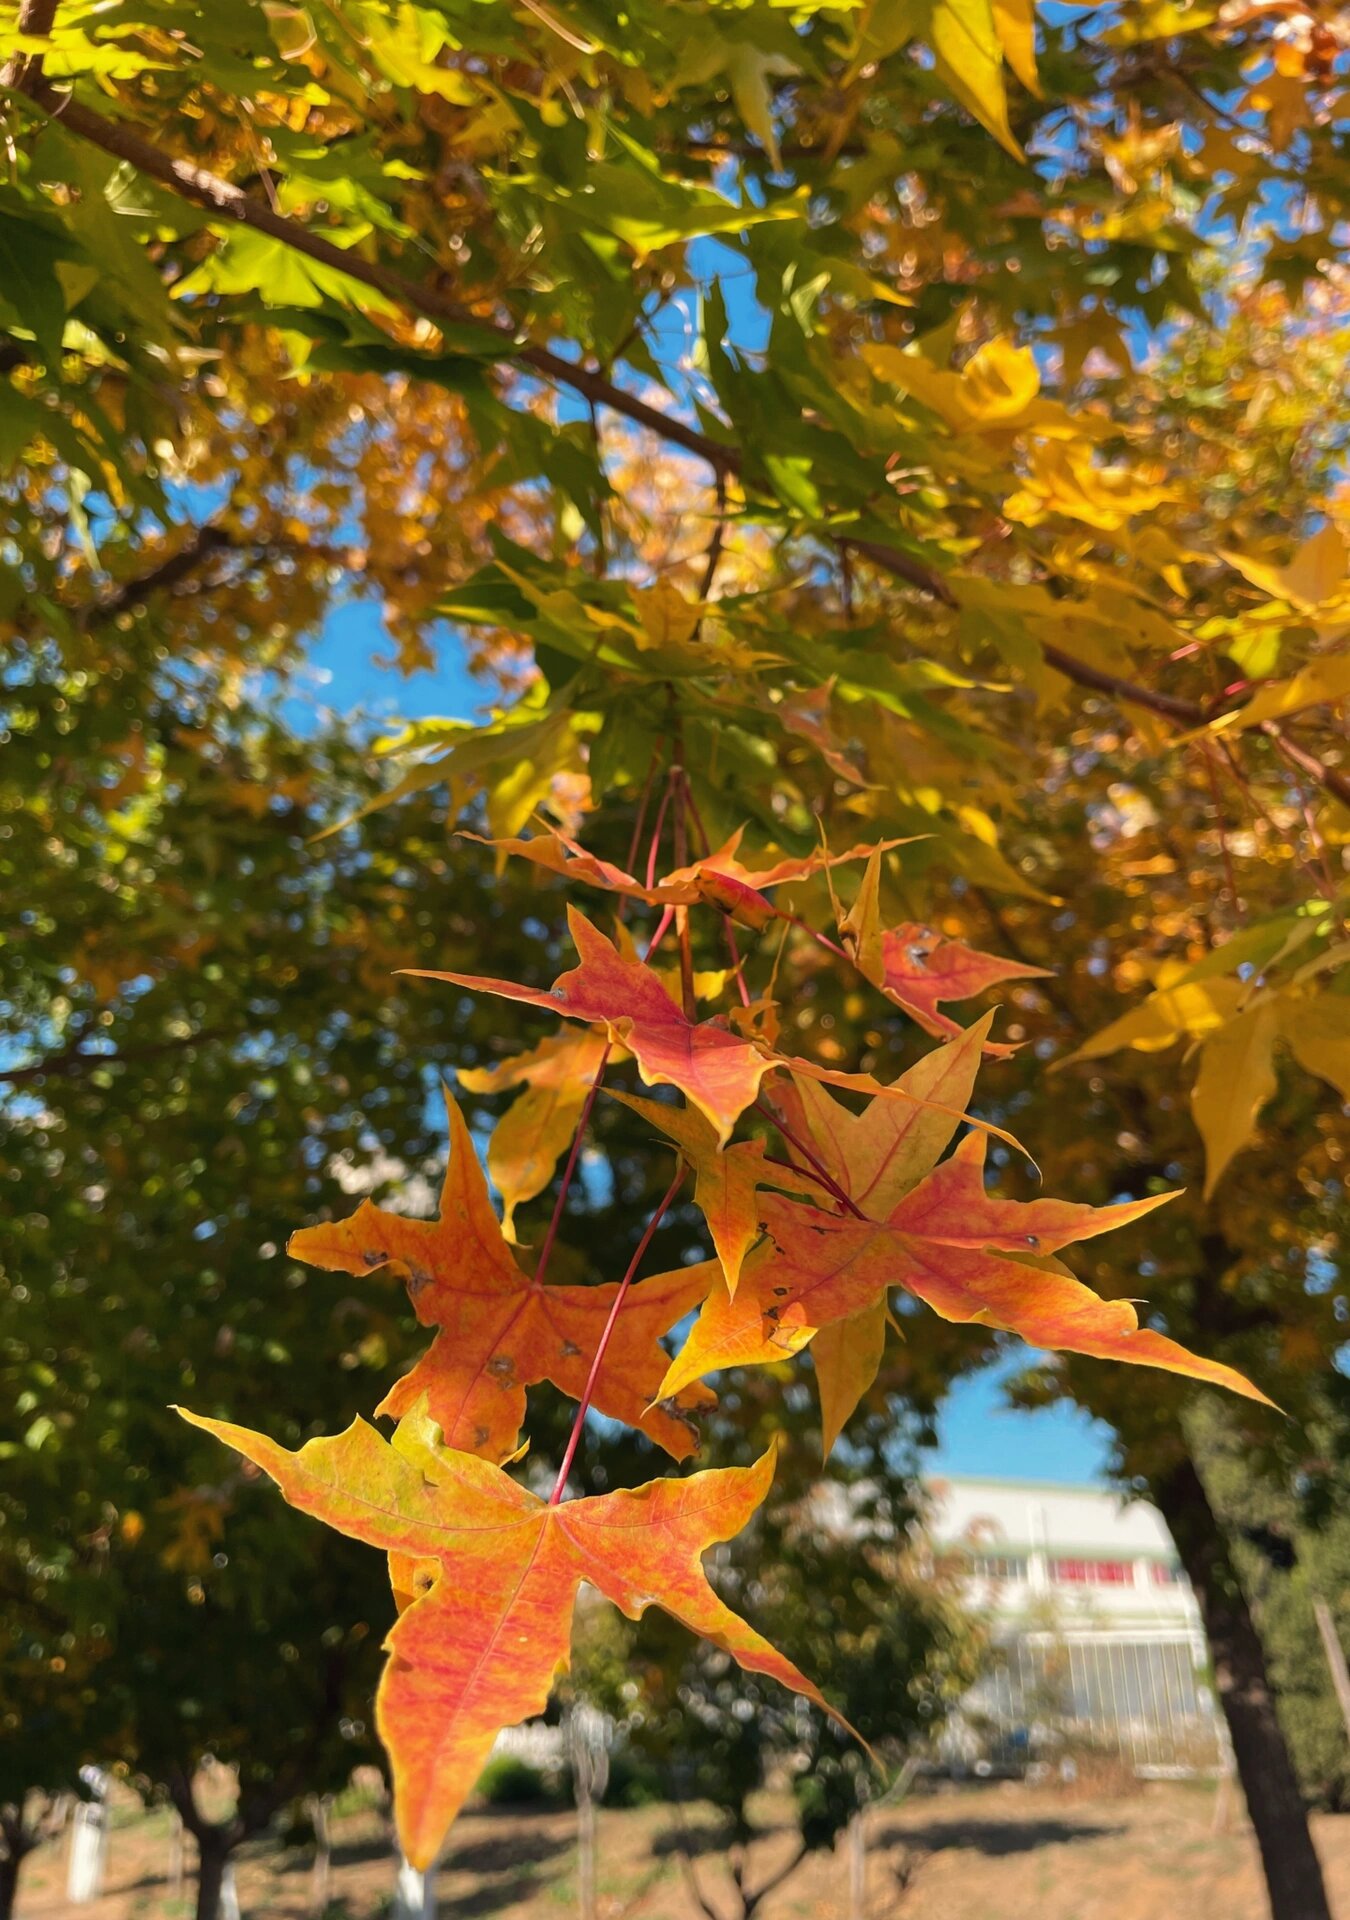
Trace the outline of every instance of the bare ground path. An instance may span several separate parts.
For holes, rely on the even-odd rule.
[[[1226,1832],[1212,1832],[1213,1787],[1167,1784],[1096,1794],[1011,1784],[924,1792],[898,1810],[873,1816],[869,1860],[869,1920],[1266,1920],[1254,1848],[1239,1805]],[[483,1808],[464,1816],[437,1884],[442,1914],[455,1920],[558,1920],[576,1910],[574,1821],[567,1811]],[[99,1902],[72,1911],[64,1899],[64,1849],[54,1847],[32,1858],[26,1870],[18,1920],[180,1920],[189,1903],[170,1898],[165,1879],[169,1850],[168,1816],[124,1814],[111,1839],[108,1892]],[[701,1920],[678,1861],[678,1829],[668,1808],[601,1812],[598,1886],[601,1920]],[[387,1909],[392,1873],[380,1818],[367,1809],[336,1821],[330,1920],[373,1920]],[[239,1889],[245,1920],[307,1920],[308,1854],[266,1842],[248,1849],[240,1864]],[[818,1855],[761,1908],[762,1920],[844,1920],[846,1877],[837,1858]],[[1350,1920],[1350,1817],[1321,1817],[1314,1823],[1337,1915]],[[710,1809],[693,1809],[687,1822],[704,1891],[729,1915],[722,1864]],[[758,1848],[750,1879],[766,1876],[792,1847],[786,1825]],[[768,1796],[763,1811],[770,1820],[784,1805]]]

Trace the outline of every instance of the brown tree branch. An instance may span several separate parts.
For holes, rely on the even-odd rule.
[[[1210,716],[1199,703],[1163,693],[1093,667],[1078,660],[1051,644],[1042,644],[1042,653],[1046,663],[1079,686],[1101,693],[1123,703],[1135,705],[1185,727],[1203,727]]]
[[[1293,739],[1273,720],[1261,724],[1259,729],[1271,742],[1286,761],[1343,804],[1350,808],[1350,775],[1338,768],[1333,768],[1303,745]]]
[[[46,37],[50,35],[54,22],[58,0],[24,0],[17,23],[18,33],[30,37]],[[28,89],[42,81],[42,56],[38,54],[28,55],[15,53],[0,72],[0,87]]]
[[[908,554],[887,544],[865,539],[850,539],[844,536],[835,543],[843,551],[851,551],[871,560],[877,566],[952,608],[958,605],[955,595],[942,577]]]
[[[433,321],[474,327],[498,337],[501,362],[525,367],[703,459],[720,478],[742,471],[741,450],[624,391],[602,373],[570,361],[546,347],[524,341],[512,325],[474,313],[437,286],[412,281],[396,271],[347,252],[215,174],[166,153],[128,127],[109,120],[49,83],[37,59],[6,67],[6,82],[78,136],[194,203],[276,239],[293,250]],[[1047,663],[1079,686],[1140,707],[1185,726],[1203,725],[1209,716],[1202,706],[1098,670],[1049,645],[1042,648]],[[945,580],[920,560],[884,542],[845,539],[836,543],[859,553],[896,578],[950,607],[959,604]],[[1350,806],[1350,777],[1290,739],[1274,721],[1260,727],[1277,751],[1342,803]],[[57,0],[26,0],[20,23],[26,32],[48,31]]]
[[[1215,716],[1211,706],[1162,692],[1082,662],[1050,643],[1042,643],[1041,652],[1046,663],[1078,686],[1113,699],[1122,704],[1136,706],[1189,729],[1204,727]],[[1350,808],[1350,774],[1328,763],[1288,735],[1277,721],[1264,721],[1257,728],[1283,758],[1331,796]],[[839,543],[914,584],[926,584],[914,578],[918,564],[897,551],[872,541],[846,541]],[[928,590],[949,605],[958,604],[946,584],[934,575]]]
[[[437,286],[411,281],[396,271],[347,252],[224,179],[191,162],[171,156],[129,128],[107,119],[46,81],[40,72],[24,71],[17,88],[39,108],[61,120],[62,127],[195,204],[273,238],[328,269],[368,286],[396,303],[436,322],[471,326],[499,338],[502,360],[526,367],[627,418],[701,458],[717,471],[732,472],[740,466],[740,452],[623,390],[599,372],[567,360],[550,349],[523,341],[514,326],[475,313]]]
[[[196,528],[186,543],[142,574],[118,584],[111,593],[85,604],[75,616],[79,625],[85,627],[112,618],[138,605],[153,593],[170,589],[182,583],[216,553],[234,549],[237,544],[229,532],[215,522],[207,521]]]
[[[20,1067],[0,1070],[0,1082],[19,1087],[49,1076],[69,1078],[95,1068],[139,1063],[179,1050],[229,1037],[230,1029],[217,1028],[199,1030],[158,1042],[111,1053],[88,1053],[79,1044],[88,1036],[83,1031],[73,1045],[38,1062]]]

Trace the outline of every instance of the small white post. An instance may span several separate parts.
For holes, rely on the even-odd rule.
[[[584,1702],[569,1708],[565,1722],[565,1736],[572,1764],[575,1800],[578,1814],[578,1905],[580,1920],[595,1920],[596,1802],[603,1797],[609,1778],[609,1748],[613,1729],[608,1717]]]
[[[307,1809],[315,1837],[316,1850],[310,1885],[309,1905],[311,1914],[320,1920],[327,1910],[331,1895],[331,1818],[334,1801],[332,1795],[314,1795],[307,1801]]]
[[[849,1920],[866,1920],[866,1847],[865,1812],[860,1808],[849,1820],[846,1830],[846,1839],[848,1870],[848,1906]]]
[[[72,1905],[90,1904],[102,1895],[106,1863],[108,1832],[108,1812],[106,1803],[109,1775],[100,1768],[88,1767],[81,1770],[81,1776],[94,1798],[77,1803],[74,1813],[67,1876],[67,1898]]]
[[[219,1909],[220,1920],[241,1920],[241,1913],[237,1890],[234,1862],[229,1860],[224,1868],[222,1879]]]
[[[416,1869],[400,1853],[398,1861],[394,1903],[391,1920],[436,1920],[435,1875],[434,1869],[424,1874]]]

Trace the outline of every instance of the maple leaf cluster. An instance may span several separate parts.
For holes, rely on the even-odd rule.
[[[572,1023],[513,1060],[460,1076],[472,1091],[521,1090],[497,1127],[486,1160],[506,1207],[500,1217],[464,1118],[448,1089],[449,1155],[437,1219],[416,1219],[364,1200],[347,1219],[297,1231],[289,1251],[311,1264],[364,1277],[387,1266],[401,1276],[431,1344],[374,1410],[399,1422],[390,1441],[364,1421],[294,1452],[235,1424],[186,1415],[270,1474],[290,1504],[387,1553],[398,1612],[376,1710],[393,1771],[400,1841],[414,1864],[429,1865],[476,1780],[498,1730],[542,1710],[567,1657],[575,1593],[585,1579],[632,1617],[656,1603],[749,1667],[828,1707],[809,1679],[720,1601],[702,1569],[703,1552],[745,1526],[772,1483],[772,1453],[750,1468],[707,1470],[593,1498],[565,1499],[568,1473],[588,1408],[639,1429],[678,1462],[697,1451],[699,1414],[715,1403],[707,1379],[728,1368],[778,1364],[811,1345],[827,1454],[878,1373],[896,1291],[950,1320],[1009,1330],[1037,1346],[1159,1367],[1264,1399],[1242,1376],[1141,1325],[1129,1301],[1101,1299],[1056,1258],[1065,1247],[1138,1218],[1170,1195],[1099,1208],[1049,1198],[1022,1203],[990,1193],[984,1171],[989,1124],[968,1111],[980,1062],[1010,1050],[991,1040],[992,1012],[963,1030],[940,1006],[1035,972],[911,925],[883,926],[879,882],[887,843],[744,866],[739,839],[657,877],[660,820],[642,881],[552,829],[490,845],[658,915],[643,954],[620,919],[612,937],[573,906],[567,918],[579,961],[547,987],[445,971],[420,976],[529,1004]],[[772,896],[781,886],[824,874],[865,859],[854,901],[822,944],[942,1041],[892,1084],[782,1052],[773,997],[751,994],[734,929],[801,922]],[[569,1286],[548,1277],[558,1226],[593,1107],[601,1094],[622,1102],[677,1152],[677,1172],[622,1278]],[[547,1381],[578,1404],[570,1441],[548,1500],[513,1479],[532,1386]],[[638,1278],[647,1247],[689,1173],[715,1257]],[[691,909],[712,913],[726,941],[739,1005],[701,1018],[687,921]],[[567,1154],[550,1225],[536,1249],[516,1242],[514,1211],[544,1191]],[[680,999],[654,961],[672,924],[680,943]],[[603,1085],[605,1074],[626,1061],[662,1100]],[[662,1338],[697,1314],[673,1358]],[[674,768],[668,792],[682,808],[689,788]],[[831,1088],[863,1096],[855,1110]]]

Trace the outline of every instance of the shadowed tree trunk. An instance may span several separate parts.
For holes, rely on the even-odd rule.
[[[0,1859],[0,1920],[11,1920],[18,1880],[21,1857],[7,1852]]]
[[[44,1804],[35,1823],[27,1818],[28,1795],[21,1801],[0,1806],[0,1920],[12,1920],[21,1870],[25,1859],[45,1841],[59,1833],[68,1801],[65,1796],[38,1795]]]
[[[7,1842],[5,1852],[0,1855],[0,1920],[10,1920],[13,1913],[20,1869],[27,1850],[17,1851]]]
[[[194,1920],[218,1920],[225,1872],[233,1847],[227,1828],[207,1827],[196,1835],[199,1859],[198,1886]]]
[[[1331,1920],[1330,1906],[1299,1783],[1277,1716],[1262,1645],[1218,1522],[1194,1462],[1188,1456],[1150,1482],[1153,1496],[1173,1535],[1182,1564],[1194,1588],[1212,1655],[1217,1690],[1231,1739],[1236,1766],[1262,1860],[1273,1920]]]
[[[184,1773],[175,1773],[169,1784],[170,1795],[186,1829],[192,1834],[198,1853],[198,1879],[194,1920],[219,1920],[226,1870],[236,1848],[252,1834],[262,1830],[281,1801],[271,1797],[264,1797],[239,1810],[226,1822],[211,1822],[203,1816],[197,1804],[191,1782]]]

